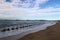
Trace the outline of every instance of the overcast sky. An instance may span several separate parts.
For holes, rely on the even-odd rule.
[[[0,19],[13,19],[26,20],[38,20],[42,19],[51,20],[60,20],[60,0],[0,0]]]

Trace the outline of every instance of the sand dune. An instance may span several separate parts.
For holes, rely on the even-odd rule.
[[[55,25],[51,26],[44,30],[34,33],[29,34],[20,39],[17,40],[60,40],[60,22],[59,22]]]

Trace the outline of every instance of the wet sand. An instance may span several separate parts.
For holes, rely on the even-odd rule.
[[[55,23],[57,24],[49,27],[47,27],[47,29],[37,32],[29,34],[20,39],[17,40],[60,40],[60,22],[57,22],[59,23]]]

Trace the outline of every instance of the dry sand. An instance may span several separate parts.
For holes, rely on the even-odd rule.
[[[60,40],[60,22],[59,22],[55,25],[51,26],[44,30],[37,32],[29,34],[20,39],[17,40]]]

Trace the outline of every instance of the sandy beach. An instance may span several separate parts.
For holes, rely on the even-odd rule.
[[[47,27],[47,29],[37,32],[29,34],[20,39],[17,40],[60,40],[60,22],[57,22],[59,23],[55,23],[57,24],[49,27]]]

